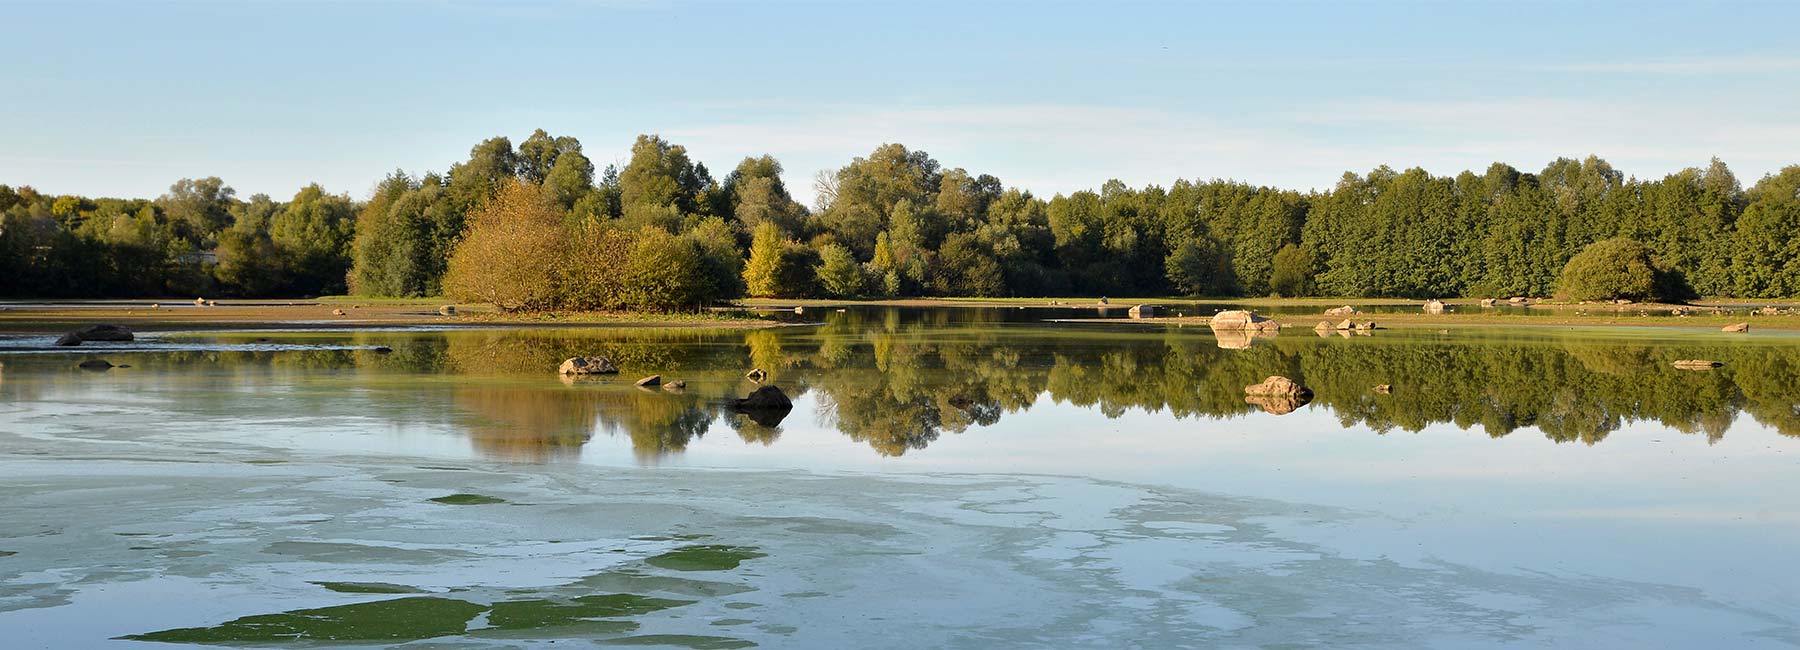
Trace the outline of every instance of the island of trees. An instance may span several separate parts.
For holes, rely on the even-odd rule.
[[[1600,158],[1556,159],[1534,174],[1500,163],[1451,177],[1383,166],[1361,175],[1348,172],[1328,191],[1299,192],[1227,180],[1186,180],[1134,189],[1114,179],[1093,190],[1045,198],[961,168],[946,169],[927,153],[888,143],[815,180],[815,205],[796,201],[773,156],[746,157],[721,180],[679,146],[654,135],[639,136],[624,167],[598,170],[577,140],[537,131],[516,146],[505,136],[483,141],[444,173],[393,172],[363,201],[310,184],[285,202],[260,194],[242,199],[218,177],[180,180],[158,199],[89,198],[0,185],[0,295],[16,297],[145,296],[449,296],[515,310],[687,310],[743,296],[816,297],[1121,295],[1423,297],[1561,295],[1574,299],[1800,298],[1800,164],[1762,178],[1746,191],[1722,161],[1648,180],[1627,177]]]

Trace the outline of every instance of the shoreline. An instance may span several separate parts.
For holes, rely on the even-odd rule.
[[[146,299],[53,300],[0,302],[0,334],[49,334],[97,323],[114,323],[145,331],[193,330],[449,328],[470,327],[570,327],[759,329],[809,324],[748,315],[760,312],[790,312],[797,307],[822,310],[844,307],[1100,309],[1096,298],[909,298],[858,300],[753,298],[691,314],[604,312],[502,314],[487,306],[457,304],[455,316],[438,314],[442,301],[430,299],[370,299],[329,297],[304,300],[225,300],[213,306],[196,306],[191,300],[162,302]],[[1730,324],[1748,322],[1753,329],[1800,330],[1800,302],[1713,300],[1681,305],[1653,303],[1612,304],[1534,303],[1527,306],[1500,304],[1500,309],[1482,308],[1475,299],[1446,300],[1447,314],[1424,314],[1421,300],[1317,298],[1184,299],[1180,298],[1118,298],[1104,305],[1107,311],[1121,313],[1138,304],[1156,305],[1161,312],[1199,310],[1215,307],[1244,307],[1282,323],[1283,329],[1311,331],[1319,321],[1338,322],[1346,317],[1324,315],[1326,309],[1345,305],[1386,310],[1358,313],[1350,318],[1396,328],[1505,326],[1540,327],[1670,327],[1716,330]],[[1208,325],[1211,316],[1177,314],[1143,318],[1059,318],[1057,322],[1159,325]],[[1759,316],[1754,310],[1772,306],[1789,313]],[[1281,313],[1316,308],[1311,314]],[[1676,308],[1688,310],[1686,315],[1671,315]]]

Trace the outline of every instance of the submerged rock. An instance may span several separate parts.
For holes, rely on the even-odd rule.
[[[1347,316],[1359,313],[1355,307],[1350,305],[1345,305],[1340,307],[1329,309],[1323,313],[1327,316]]]
[[[662,387],[665,391],[678,392],[686,388],[686,382],[683,380],[672,380],[674,381],[663,382]]]
[[[661,385],[662,381],[660,375],[649,375],[651,376],[644,377],[636,381],[634,385],[641,387],[649,387]]]
[[[1441,314],[1445,312],[1445,305],[1442,301],[1436,300],[1432,300],[1424,303],[1423,308],[1426,314]]]
[[[83,340],[80,336],[75,333],[71,332],[63,335],[54,342],[54,345],[67,347],[78,346],[82,344]]]
[[[1128,316],[1133,319],[1152,318],[1156,316],[1156,307],[1152,305],[1139,304],[1132,307],[1128,310]]]
[[[1209,325],[1214,330],[1254,331],[1269,332],[1279,331],[1280,324],[1272,319],[1256,315],[1251,312],[1242,310],[1229,310],[1220,312],[1211,318]]]
[[[1491,308],[1496,306],[1497,301],[1493,298],[1485,298],[1481,299],[1479,303],[1481,307],[1487,308]]]
[[[740,410],[767,410],[792,409],[791,401],[782,390],[774,386],[763,386],[758,388],[745,398],[734,400],[731,407]]]
[[[79,337],[84,341],[125,342],[134,340],[134,334],[128,329],[122,326],[107,324],[99,324],[85,327],[75,330],[72,334]]]
[[[582,375],[615,374],[619,371],[610,360],[604,357],[574,357],[564,361],[560,366],[558,372],[563,375]]]
[[[111,369],[114,365],[103,359],[88,359],[78,363],[77,367],[84,370],[99,370],[101,371]]]

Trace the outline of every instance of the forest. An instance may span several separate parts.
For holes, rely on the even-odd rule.
[[[1429,298],[1528,295],[1578,299],[1800,298],[1800,164],[1762,178],[1747,189],[1719,159],[1656,179],[1628,177],[1601,158],[1559,158],[1533,174],[1498,162],[1481,171],[1439,177],[1419,168],[1346,173],[1329,189],[1303,192],[1225,180],[1187,180],[1135,188],[1113,179],[1094,189],[1043,197],[989,175],[945,167],[926,152],[888,143],[812,180],[813,205],[798,201],[773,156],[746,157],[720,179],[679,145],[650,134],[637,137],[626,164],[597,169],[577,139],[537,131],[515,146],[506,136],[484,140],[444,172],[392,172],[363,200],[309,184],[284,201],[260,194],[243,199],[220,178],[182,179],[155,199],[92,198],[0,185],[0,297],[227,296],[231,297],[442,296],[517,310],[691,310],[745,296],[863,298],[910,296],[1312,296]]]

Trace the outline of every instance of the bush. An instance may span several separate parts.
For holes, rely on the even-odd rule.
[[[1678,277],[1663,268],[1644,245],[1630,238],[1619,237],[1591,244],[1569,260],[1562,270],[1557,293],[1560,297],[1570,300],[1611,300],[1615,299],[1672,301],[1684,299],[1689,293]]]
[[[818,249],[821,262],[817,272],[818,286],[832,297],[847,298],[861,295],[864,284],[864,272],[862,266],[855,260],[854,255],[847,247],[834,243],[827,243]]]
[[[563,226],[560,211],[553,207],[541,187],[515,179],[505,184],[498,193],[472,214],[469,229],[451,253],[443,282],[445,293],[454,299],[490,303],[503,311],[538,310],[554,308],[558,303],[557,268],[566,262],[567,231]]]
[[[672,236],[656,227],[644,227],[637,235],[623,269],[620,296],[623,308],[640,311],[694,311],[716,300],[718,287],[715,281],[707,276],[705,256],[699,245],[689,238]]]

